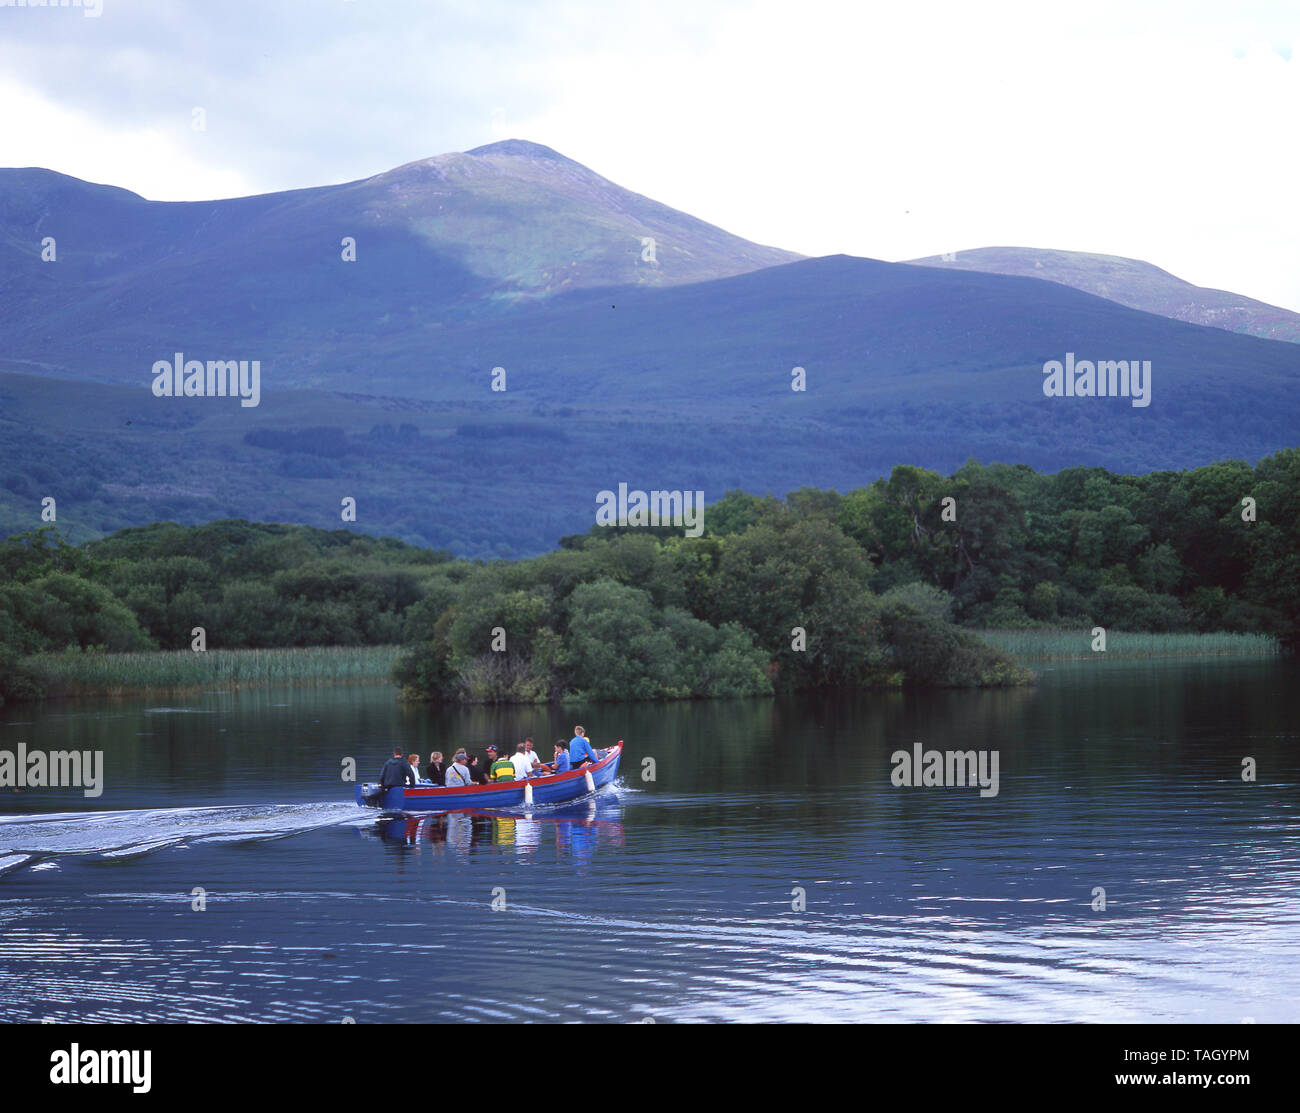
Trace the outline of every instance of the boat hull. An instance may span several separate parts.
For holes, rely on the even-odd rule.
[[[624,742],[620,740],[600,761],[566,773],[499,783],[458,788],[397,786],[387,789],[381,797],[370,795],[376,786],[359,784],[353,789],[357,804],[389,812],[410,812],[473,808],[518,808],[527,805],[525,785],[531,788],[532,803],[536,805],[561,803],[577,799],[616,780]],[[592,783],[588,785],[588,773]]]

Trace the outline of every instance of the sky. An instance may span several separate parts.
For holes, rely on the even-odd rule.
[[[1057,248],[1138,257],[1197,284],[1225,288],[1300,312],[1300,127],[1300,5],[1294,0],[887,0],[657,0],[652,4],[607,0],[200,0],[84,0],[85,7],[26,7],[35,0],[0,0],[0,166],[41,166],[162,200],[207,199],[348,181],[430,156],[512,137],[547,144],[617,183],[753,240],[814,256],[841,252],[895,261],[985,246]]]

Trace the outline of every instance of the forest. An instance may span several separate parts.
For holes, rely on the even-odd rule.
[[[1300,450],[1290,448],[1251,465],[1230,460],[1184,471],[1119,476],[1094,467],[1043,474],[1025,466],[966,464],[948,476],[907,465],[848,493],[802,487],[781,497],[733,491],[707,506],[703,536],[687,538],[680,529],[594,526],[541,556],[517,561],[456,560],[450,553],[350,531],[230,520],[194,526],[159,523],[73,546],[52,527],[11,536],[0,545],[0,698],[39,698],[45,691],[39,662],[50,655],[191,649],[199,627],[209,648],[403,645],[393,676],[407,698],[484,702],[698,698],[893,684],[960,686],[1018,684],[1030,679],[1024,669],[972,633],[972,629],[1105,628],[1125,631],[1261,633],[1293,648],[1300,633]]]

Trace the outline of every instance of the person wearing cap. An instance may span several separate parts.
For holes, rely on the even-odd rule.
[[[482,783],[488,783],[492,782],[491,768],[500,756],[498,747],[491,743],[485,749],[484,754],[478,763],[478,768],[482,776]]]
[[[466,754],[463,749],[457,751],[453,764],[446,770],[445,787],[468,787],[473,783],[469,770],[466,764]]]

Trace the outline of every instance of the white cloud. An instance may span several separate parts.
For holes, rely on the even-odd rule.
[[[1057,247],[1142,257],[1199,284],[1220,285],[1300,310],[1300,228],[1286,218],[1300,173],[1300,147],[1287,138],[1300,100],[1300,67],[1269,45],[1251,45],[1234,58],[1234,39],[1211,28],[1116,38],[1110,22],[1086,23],[1078,12],[995,5],[1007,18],[997,20],[986,5],[852,11],[831,23],[824,5],[804,3],[793,21],[786,6],[764,5],[724,28],[718,48],[698,57],[647,37],[648,71],[622,64],[619,55],[565,59],[566,89],[538,124],[544,140],[632,187],[752,238],[816,255],[839,251],[897,260],[986,245]]]
[[[45,167],[89,181],[119,186],[156,200],[182,200],[205,196],[236,196],[256,191],[250,181],[239,169],[212,164],[202,133],[195,133],[191,147],[151,127],[107,127],[97,119],[92,105],[82,109],[51,103],[38,92],[0,76],[0,147],[10,165]]]
[[[132,188],[150,197],[194,199],[355,179],[422,157],[511,135],[546,143],[620,183],[753,239],[813,254],[844,252],[895,260],[989,245],[1056,247],[1140,257],[1189,279],[1300,309],[1300,230],[1290,218],[1300,157],[1293,135],[1300,99],[1299,16],[1285,0],[1096,0],[1066,7],[1029,0],[943,0],[922,5],[663,0],[654,6],[573,0],[478,5],[327,2],[310,9],[267,3],[159,7],[150,0],[63,34],[50,20],[24,25],[25,42],[0,46],[0,63],[10,70],[0,139],[7,163],[36,164]],[[191,103],[209,108],[209,133],[188,132]]]

